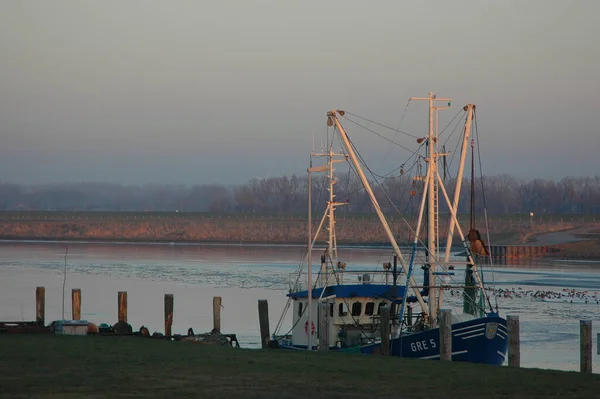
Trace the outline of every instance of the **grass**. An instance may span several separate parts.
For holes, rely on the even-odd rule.
[[[77,398],[82,397],[109,397],[294,398],[306,397],[319,398],[534,398],[596,398],[600,389],[600,375],[589,375],[580,373],[501,367],[347,354],[292,352],[273,350],[244,350],[130,337],[67,337],[14,335],[0,337],[0,396]]]

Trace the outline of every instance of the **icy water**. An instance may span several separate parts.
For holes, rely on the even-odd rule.
[[[236,333],[243,347],[255,348],[260,346],[257,304],[258,299],[268,299],[271,330],[275,328],[283,311],[291,277],[300,264],[304,249],[300,247],[124,244],[13,242],[0,242],[0,321],[35,320],[35,286],[46,286],[46,322],[61,319],[63,310],[63,281],[65,248],[68,248],[64,308],[65,318],[71,318],[71,288],[82,288],[82,318],[98,324],[104,322],[112,324],[117,320],[117,291],[128,291],[128,320],[135,330],[144,325],[152,331],[164,332],[163,303],[165,293],[175,294],[173,333],[186,333],[190,326],[198,333],[212,330],[212,296],[222,296],[221,324],[223,333]],[[593,349],[594,372],[600,372],[600,355],[596,354],[596,333],[600,331],[600,304],[580,304],[535,302],[529,297],[497,298],[501,314],[519,315],[521,324],[521,366],[570,370],[579,370],[579,319],[594,320]],[[551,262],[546,261],[511,265],[495,265],[493,278],[489,267],[484,270],[487,283],[495,282],[496,288],[524,291],[548,290],[558,292],[566,288],[593,293],[600,290],[600,263],[578,262]],[[390,250],[355,248],[339,250],[351,270],[376,270],[377,265],[389,258]],[[289,311],[280,329],[284,334],[291,325]],[[447,307],[460,304],[459,298],[449,298]]]

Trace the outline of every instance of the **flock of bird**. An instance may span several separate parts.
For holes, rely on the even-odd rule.
[[[494,293],[499,298],[517,299],[528,298],[533,301],[559,303],[586,304],[600,304],[600,294],[596,291],[585,290],[581,291],[566,288],[561,291],[543,290],[538,290],[522,289],[521,287],[511,288],[488,288],[486,290]],[[462,297],[464,293],[460,290],[450,290],[449,292],[452,297]]]

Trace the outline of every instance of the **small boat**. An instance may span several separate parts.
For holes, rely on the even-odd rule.
[[[437,110],[450,107],[450,99],[438,98],[431,92],[429,97],[412,99],[429,101],[429,135],[417,140],[420,149],[426,152],[421,158],[426,164],[426,174],[414,176],[413,187],[422,186],[416,225],[410,226],[414,237],[408,247],[409,257],[402,253],[390,224],[379,203],[363,170],[364,159],[360,157],[340,121],[345,111],[335,109],[327,113],[328,126],[333,126],[342,147],[337,154],[328,141],[328,151],[311,154],[311,164],[308,170],[308,248],[305,256],[307,275],[303,265],[295,276],[284,312],[273,336],[274,346],[285,349],[349,351],[370,354],[382,353],[382,342],[389,342],[388,354],[395,356],[428,359],[440,359],[440,316],[446,290],[462,290],[464,298],[461,311],[451,313],[452,345],[451,360],[500,365],[505,361],[507,346],[507,324],[492,304],[484,285],[483,277],[474,261],[487,255],[487,247],[471,221],[471,232],[463,234],[457,216],[459,197],[475,107],[472,103],[464,107],[466,115],[453,200],[449,198],[438,164],[448,154],[438,147]],[[334,163],[348,162],[362,183],[389,243],[390,261],[384,262],[374,270],[370,268],[356,269],[338,257],[335,223],[335,210],[348,204],[336,201],[334,191]],[[326,172],[329,181],[327,207],[314,236],[311,223],[312,173]],[[439,196],[441,192],[450,216],[445,252],[439,250]],[[325,225],[326,247],[321,250],[319,271],[313,277],[312,256],[316,241]],[[461,237],[466,257],[452,260],[450,256],[454,231]],[[292,312],[292,325],[288,333],[280,334],[285,314],[290,308]],[[455,281],[457,265],[465,265],[463,279]],[[326,165],[312,166],[313,157],[327,158]],[[420,266],[423,272],[422,284],[415,281],[415,270]],[[427,233],[427,241],[420,240],[424,227]],[[444,101],[448,105],[436,106],[437,101]],[[402,214],[402,223],[407,223]]]

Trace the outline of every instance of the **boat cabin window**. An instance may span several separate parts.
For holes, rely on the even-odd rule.
[[[346,316],[348,314],[347,310],[347,306],[346,308],[345,303],[340,303],[338,309],[338,314],[341,316]]]
[[[300,317],[302,316],[303,304],[302,302],[299,302],[298,311],[298,316]]]
[[[335,304],[331,303],[329,304],[330,316],[331,317],[333,317],[334,313],[334,305]]]
[[[360,316],[362,312],[362,303],[360,302],[354,302],[352,305],[352,316]]]
[[[365,315],[370,316],[374,315],[373,314],[375,305],[374,302],[367,302],[366,304],[365,311]]]
[[[381,313],[381,308],[384,306],[386,306],[386,303],[384,302],[380,302],[378,306],[377,314],[380,315]]]

